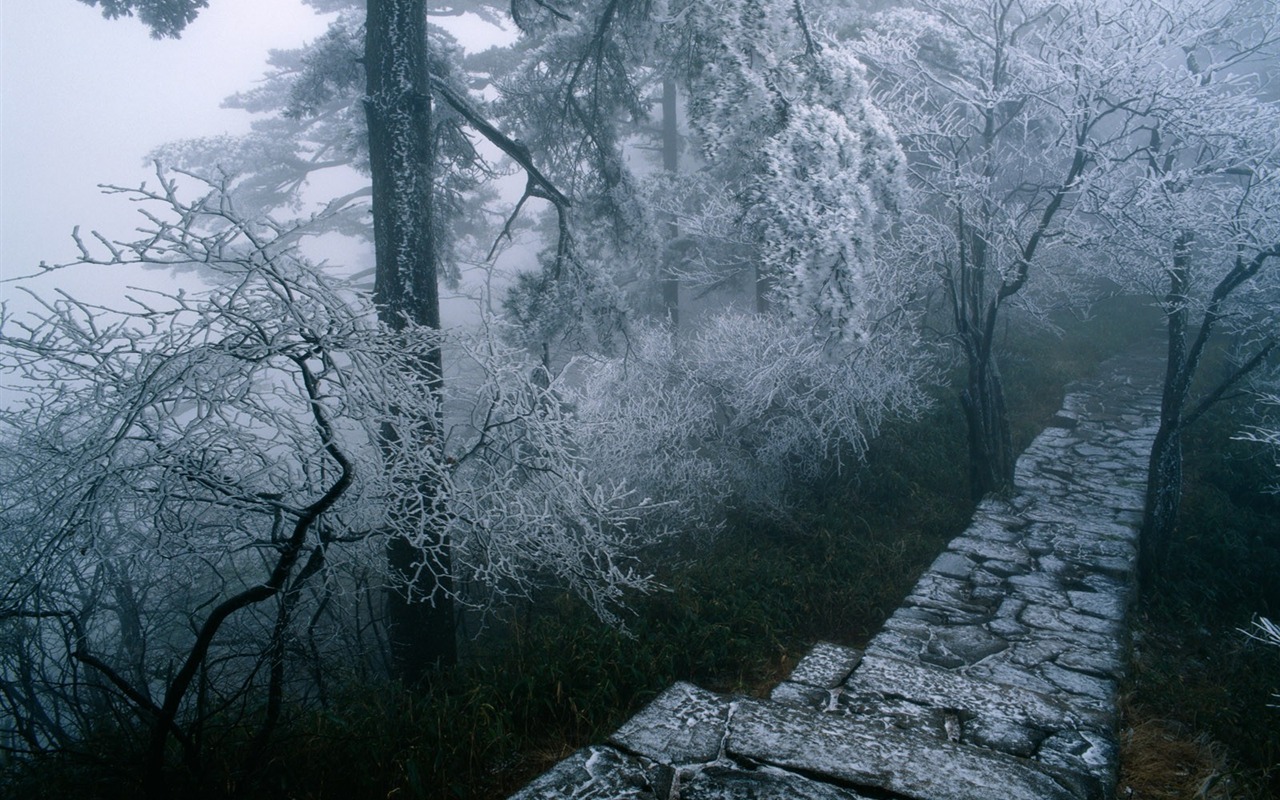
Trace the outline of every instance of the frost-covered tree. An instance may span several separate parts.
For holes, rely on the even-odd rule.
[[[903,185],[903,157],[889,123],[872,102],[862,67],[851,52],[808,23],[800,3],[743,1],[726,4],[694,3],[689,12],[691,59],[689,85],[691,123],[708,164],[706,194],[725,194],[735,200],[737,239],[752,243],[747,260],[754,268],[759,306],[773,287],[786,312],[816,324],[822,335],[863,336],[882,313],[888,283],[877,279],[876,241],[897,210]]]
[[[807,22],[802,4],[774,0],[713,3],[692,0],[652,7],[600,2],[541,11],[526,27],[538,42],[515,77],[501,83],[505,103],[529,132],[525,141],[547,142],[571,177],[562,182],[589,198],[578,206],[606,209],[617,221],[612,246],[625,257],[600,256],[632,265],[615,282],[635,281],[633,274],[665,274],[644,264],[687,263],[678,276],[708,285],[750,281],[776,291],[789,313],[818,322],[821,336],[835,330],[846,336],[864,334],[885,284],[868,278],[876,237],[896,206],[903,160],[886,121],[873,106],[857,60]],[[644,119],[660,84],[666,101],[671,84],[678,85],[689,115],[689,138],[706,162],[696,173],[643,174],[628,171],[627,140],[617,118]],[[681,235],[664,247],[663,232],[673,226]]]
[[[429,57],[426,0],[366,0],[362,41],[353,25],[341,17],[304,75],[294,105],[300,115],[314,112],[327,94],[346,88],[363,72],[364,84],[361,97],[370,182],[371,210],[375,245],[374,300],[383,322],[394,330],[408,323],[439,329],[439,280],[444,272],[438,240],[438,132],[433,109],[438,95],[476,131],[507,152],[529,175],[531,191],[564,207],[564,198],[535,168],[528,152],[498,131],[434,70]],[[388,560],[393,572],[422,579],[422,583],[401,582],[388,598],[392,648],[402,677],[419,681],[430,669],[456,661],[448,532],[435,528],[436,539],[424,547],[402,537],[389,540]],[[176,0],[170,3],[147,3],[138,5],[186,8],[183,19],[153,25],[154,34],[176,36],[205,4],[202,0]],[[417,362],[435,396],[442,391],[442,365],[438,350]],[[444,437],[434,411],[423,422],[417,447],[439,451]],[[405,446],[402,433],[389,426],[383,432],[389,455]],[[418,483],[425,498],[435,497],[429,474]],[[433,502],[425,502],[404,512],[428,513]],[[350,4],[334,1],[321,4],[326,10]],[[127,8],[106,8],[109,17],[125,12]],[[420,528],[427,530],[432,518],[423,516]],[[353,129],[355,119],[349,114],[343,125]]]
[[[626,355],[602,361],[584,360],[567,368],[566,393],[584,430],[584,451],[599,478],[625,483],[642,494],[667,501],[670,522],[696,534],[720,528],[729,508],[789,524],[810,497],[806,490],[860,463],[867,445],[887,419],[915,415],[927,404],[920,390],[927,362],[885,338],[861,341],[817,340],[807,324],[778,315],[726,313],[713,316],[706,324],[682,337],[661,323],[633,331]]]
[[[91,7],[101,7],[103,16],[109,19],[137,16],[140,21],[149,27],[156,38],[169,37],[176,37],[192,22],[197,18],[201,10],[208,7],[208,0],[80,0]]]
[[[1119,283],[1157,296],[1166,321],[1167,358],[1160,424],[1151,455],[1140,559],[1144,579],[1149,579],[1163,564],[1181,500],[1182,431],[1271,359],[1279,335],[1275,313],[1280,295],[1280,105],[1267,97],[1266,75],[1280,46],[1280,13],[1274,5],[1224,0],[1197,4],[1126,3],[1113,8],[1077,58],[1080,72],[1090,69],[1098,105],[1109,112],[1108,136],[1098,141],[1091,156],[1105,180],[1091,181],[1082,195],[1082,208],[1094,224],[1083,239],[1094,246],[1095,257]],[[1238,344],[1232,368],[1220,379],[1206,380],[1199,368],[1216,333],[1231,333]],[[1112,53],[1125,54],[1119,64]]]
[[[611,349],[630,311],[644,316],[658,310],[657,271],[663,244],[660,228],[639,198],[637,177],[628,158],[628,147],[650,112],[649,92],[660,76],[653,35],[655,7],[612,0],[585,0],[562,4],[522,2],[511,4],[512,19],[521,32],[520,61],[494,80],[500,94],[496,110],[525,146],[545,159],[549,176],[574,202],[572,229],[575,245],[571,258],[560,246],[543,254],[538,270],[518,276],[503,304],[509,316],[520,321],[526,346],[568,350]]]
[[[1144,548],[1166,541],[1180,495],[1179,430],[1266,356],[1266,342],[1243,358],[1242,371],[1196,404],[1189,400],[1190,386],[1210,333],[1227,323],[1240,323],[1266,339],[1268,284],[1258,279],[1274,256],[1274,108],[1263,99],[1261,69],[1275,42],[1275,9],[1265,4],[1227,1],[1197,4],[924,0],[877,16],[854,36],[853,45],[870,66],[879,100],[889,110],[907,150],[915,193],[898,252],[932,266],[941,276],[968,374],[962,399],[968,419],[974,494],[1010,485],[1013,463],[994,339],[1002,309],[1022,293],[1037,266],[1061,262],[1063,250],[1082,252],[1112,281],[1160,294],[1169,323],[1169,361],[1162,426],[1153,457]],[[1198,334],[1189,338],[1191,316],[1199,316]]]
[[[465,346],[481,384],[443,395],[435,374],[420,367],[440,350],[442,331],[410,320],[387,326],[358,292],[331,282],[295,253],[296,229],[238,217],[221,185],[189,202],[163,172],[157,188],[127,193],[146,208],[149,224],[137,241],[83,244],[78,268],[129,265],[175,268],[197,265],[222,279],[208,293],[147,293],[110,309],[62,292],[32,317],[0,318],[0,377],[14,397],[0,412],[0,473],[6,489],[0,520],[6,536],[0,546],[0,739],[17,752],[69,748],[113,719],[123,736],[139,731],[149,795],[164,796],[171,741],[182,756],[183,777],[200,783],[203,751],[258,725],[258,756],[289,699],[296,708],[323,693],[330,667],[377,672],[391,631],[380,613],[367,618],[371,599],[425,585],[448,588],[450,602],[477,604],[551,584],[578,592],[603,618],[612,619],[624,592],[650,583],[632,567],[632,546],[648,506],[619,485],[590,479],[583,467],[581,434],[547,382],[531,378],[531,362],[515,351]],[[399,540],[427,555],[406,571],[384,559],[385,546]],[[467,409],[466,424],[442,426],[440,403]]]
[[[970,479],[973,496],[1010,487],[1015,462],[996,350],[997,323],[1031,278],[1033,265],[1053,260],[1053,249],[1075,222],[1069,212],[1096,164],[1092,149],[1103,138],[1114,110],[1099,94],[1106,75],[1081,67],[1092,38],[1109,18],[1099,3],[1007,0],[923,0],[875,15],[853,34],[850,44],[868,65],[878,101],[893,121],[908,158],[913,200],[897,233],[896,251],[903,270],[922,267],[940,276],[951,319],[951,336],[964,358],[966,376],[961,398],[968,426]],[[1104,60],[1107,66],[1123,72],[1123,54],[1114,53]]]

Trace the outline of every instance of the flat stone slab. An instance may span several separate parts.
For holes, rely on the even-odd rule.
[[[859,662],[862,656],[861,651],[826,642],[820,642],[813,647],[794,668],[789,678],[790,682],[828,689],[833,688],[843,683]]]
[[[747,699],[736,703],[729,727],[727,754],[826,778],[847,786],[862,787],[918,800],[1102,800],[1101,785],[1089,777],[977,747],[891,730],[867,718],[839,716],[786,707]]]
[[[609,738],[609,743],[624,750],[664,764],[673,765],[712,762],[721,751],[731,704],[726,698],[685,682],[678,682],[664,691]]]
[[[999,684],[971,678],[957,672],[880,656],[867,655],[848,683],[851,690],[862,692],[874,691],[886,695],[902,697],[917,703],[938,708],[963,710],[977,717],[996,717],[1018,724],[1053,730],[1058,730],[1083,724],[1095,727],[1108,727],[1110,720],[1096,709],[1070,705],[1045,695],[1017,686]]]
[[[583,749],[565,759],[512,796],[511,800],[666,800],[666,793],[656,794],[644,769],[633,759],[611,748],[594,746]]]
[[[866,800],[865,796],[850,790],[817,781],[767,765],[751,771],[721,766],[710,766],[680,778],[678,800]]]

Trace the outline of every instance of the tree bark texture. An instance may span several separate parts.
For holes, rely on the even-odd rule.
[[[1184,414],[1192,377],[1197,367],[1203,345],[1199,343],[1188,348],[1188,295],[1190,279],[1190,248],[1194,239],[1188,234],[1182,234],[1175,243],[1171,267],[1168,272],[1169,286],[1164,302],[1167,334],[1167,360],[1162,396],[1160,422],[1150,458],[1142,527],[1139,544],[1139,579],[1142,586],[1149,587],[1165,562],[1180,506],[1182,491],[1182,431],[1185,425]],[[1201,331],[1206,337],[1213,320],[1206,318]]]
[[[981,347],[971,347],[965,388],[961,395],[961,403],[966,421],[969,450],[969,481],[972,499],[979,500],[988,493],[1006,490],[1013,485],[1014,469],[1016,462],[1001,379],[994,357],[988,352],[985,359],[980,354]]]
[[[673,78],[665,78],[662,85],[662,146],[664,170],[673,174],[679,171],[679,141],[677,103],[678,99],[676,83]],[[681,252],[668,246],[667,257],[664,261],[660,278],[662,304],[665,317],[674,331],[679,329],[679,280],[676,270],[676,260],[681,257]],[[678,226],[673,217],[667,221],[666,232],[668,243],[674,243],[680,235]]]
[[[393,329],[402,329],[408,321],[438,330],[440,324],[435,241],[433,237],[433,152],[430,77],[427,64],[426,0],[368,0],[365,51],[366,87],[365,109],[368,128],[375,246],[375,298],[382,320]],[[450,546],[445,533],[424,519],[420,538],[412,541],[400,535],[389,539],[386,554],[393,584],[387,595],[387,623],[393,663],[397,676],[409,683],[419,682],[434,669],[457,663]],[[400,446],[441,448],[441,424],[436,411],[426,425],[429,441],[407,443],[399,441],[404,432],[387,429],[384,434],[389,455]],[[440,396],[441,356],[437,348],[421,367],[430,374],[433,395]],[[431,509],[438,487],[423,484],[415,489],[424,500],[416,513]]]
[[[977,229],[969,223],[963,210],[958,211],[956,223],[959,248],[956,265],[946,283],[957,337],[965,356],[966,378],[960,399],[965,417],[969,450],[969,481],[971,497],[976,501],[989,493],[1006,491],[1013,486],[1016,455],[1013,450],[1002,380],[994,353],[997,320],[1006,294],[1004,285],[993,291],[989,284],[988,265],[989,249],[983,231],[990,228],[991,212],[984,203],[982,215],[984,225]]]

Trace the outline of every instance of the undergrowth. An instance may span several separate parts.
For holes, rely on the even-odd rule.
[[[963,530],[972,512],[966,479],[962,416],[952,390],[940,387],[934,408],[918,420],[895,422],[872,444],[864,467],[811,490],[805,518],[783,530],[752,519],[736,519],[717,540],[668,551],[655,571],[667,590],[636,600],[625,633],[605,627],[571,599],[550,594],[511,612],[470,645],[467,663],[423,688],[348,681],[322,711],[295,711],[283,722],[256,774],[243,774],[247,747],[214,754],[199,785],[176,787],[189,797],[252,796],[302,798],[493,798],[505,796],[578,747],[601,740],[652,697],[678,679],[718,691],[762,695],[787,674],[798,658],[818,639],[860,646],[875,632],[946,542]],[[1065,383],[1087,375],[1097,363],[1138,336],[1147,317],[1118,302],[1087,324],[1072,324],[1063,340],[1042,333],[1007,343],[1002,362],[1016,443],[1024,447],[1060,407]],[[87,742],[83,754],[42,758],[10,774],[9,796],[59,798],[79,794],[104,798],[136,796],[136,786],[127,777],[128,755],[112,751],[116,736]]]
[[[1280,796],[1280,701],[1280,650],[1251,641],[1244,634],[1255,614],[1280,619],[1280,497],[1268,491],[1277,475],[1255,445],[1230,440],[1239,431],[1245,408],[1224,403],[1187,432],[1183,505],[1167,567],[1144,599],[1137,620],[1131,679],[1125,705],[1125,753],[1121,787],[1133,786],[1135,798],[1245,798],[1259,800]]]

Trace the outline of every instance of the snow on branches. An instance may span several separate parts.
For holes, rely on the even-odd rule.
[[[306,690],[306,675],[333,661],[376,669],[378,648],[365,618],[369,597],[388,585],[383,547],[390,536],[428,543],[425,530],[443,530],[455,546],[460,600],[480,604],[549,584],[577,591],[605,619],[614,620],[627,592],[651,586],[632,561],[649,505],[618,484],[595,482],[583,467],[579,433],[553,391],[525,356],[482,339],[471,341],[412,324],[391,332],[362,294],[324,277],[294,251],[295,227],[238,217],[220,181],[189,201],[175,178],[161,171],[157,189],[117,190],[140,204],[148,222],[135,242],[83,241],[77,267],[107,270],[130,264],[170,269],[197,264],[217,282],[205,292],[135,292],[114,308],[62,292],[29,315],[0,318],[0,372],[13,398],[0,411],[0,476],[6,488],[0,523],[7,532],[0,568],[0,630],[11,644],[0,658],[0,675],[28,674],[29,696],[0,695],[6,711],[33,731],[23,746],[38,748],[80,732],[59,698],[84,663],[120,690],[119,702],[194,747],[181,732],[195,670],[203,670],[222,703],[254,702],[256,688]],[[436,375],[423,368],[441,347],[465,351],[476,380],[439,395]],[[289,641],[290,663],[302,658],[309,670],[257,672],[262,659],[279,659]],[[454,424],[448,441],[441,438],[441,419]],[[162,680],[166,663],[179,669]]]
[[[786,522],[806,487],[861,461],[867,444],[889,417],[918,414],[927,403],[919,389],[929,365],[920,351],[898,346],[888,337],[856,343],[816,339],[808,327],[771,315],[724,314],[715,316],[691,338],[679,341],[663,326],[644,327],[632,334],[629,354],[602,362],[583,359],[565,372],[582,374],[565,390],[585,431],[584,450],[598,475],[626,483],[646,495],[671,501],[672,521],[687,530],[714,530],[721,525],[729,506]]]
[[[754,232],[761,275],[777,284],[789,312],[818,326],[821,335],[864,336],[886,299],[874,292],[891,284],[867,278],[878,266],[874,245],[899,205],[905,163],[892,128],[872,102],[862,69],[850,51],[808,26],[799,4],[748,0],[695,4],[689,15],[695,59],[690,79],[690,118],[715,180],[739,200],[741,225]]]

